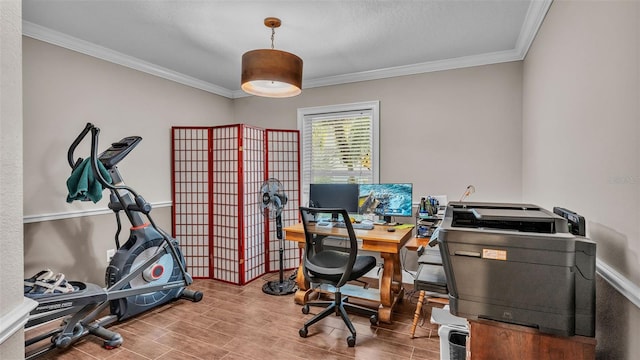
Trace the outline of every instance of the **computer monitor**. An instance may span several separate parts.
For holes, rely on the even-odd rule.
[[[344,208],[350,213],[358,213],[358,201],[359,189],[357,184],[310,184],[309,206],[319,208]]]
[[[383,216],[385,222],[390,223],[392,216],[412,216],[412,183],[386,183],[382,184],[359,184],[359,202],[360,212],[370,211],[379,216]]]

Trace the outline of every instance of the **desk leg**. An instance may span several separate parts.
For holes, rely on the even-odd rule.
[[[391,323],[392,321],[391,317],[393,308],[397,302],[401,300],[404,294],[404,290],[402,286],[402,276],[400,267],[398,254],[386,253],[380,253],[384,261],[383,268],[383,272],[380,285],[380,304],[378,313],[379,321],[387,323]]]
[[[308,301],[310,296],[314,292],[311,288],[310,284],[306,279],[303,272],[303,265],[304,264],[300,263],[297,273],[296,278],[296,282],[298,286],[298,290],[296,292],[294,296],[294,302],[297,304],[304,305]]]

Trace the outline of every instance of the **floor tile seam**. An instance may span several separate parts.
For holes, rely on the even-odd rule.
[[[411,348],[412,353],[414,351],[416,347],[415,345],[411,345],[404,343],[392,341],[387,340],[389,339],[384,339],[376,337],[375,337],[374,341],[381,342],[387,344],[388,344],[389,347],[393,347],[402,346],[410,348]],[[380,350],[381,351],[385,353],[389,353],[388,351]]]
[[[168,317],[170,317],[172,321],[165,324],[159,325],[158,326],[155,322],[153,323],[148,321],[147,322],[145,318],[141,319],[138,319],[137,322],[141,322],[150,326],[153,326],[162,329],[166,329],[170,326],[182,320],[178,317],[174,317],[171,315],[163,314],[163,316]]]
[[[315,349],[318,351],[327,352],[342,356],[343,357],[346,355],[338,353],[332,351],[329,349],[319,347],[312,344],[307,344],[302,342],[298,340],[296,340],[280,339],[283,341],[294,341],[298,344],[311,348]],[[280,350],[289,354],[298,357],[298,353],[292,351],[288,351],[287,348],[285,348]],[[274,347],[275,343],[271,345]],[[353,359],[355,357],[349,357]],[[304,359],[308,359],[308,357]]]
[[[123,327],[112,327],[108,329],[114,331],[121,335],[124,341],[126,341],[128,337],[123,335],[120,333],[124,332],[139,336],[144,339],[149,340],[156,342],[157,339],[165,335],[167,331],[171,331],[170,329],[162,328],[155,326],[153,327],[157,328],[166,332],[158,336],[150,337],[146,335],[139,335],[138,333]],[[135,323],[140,322],[140,320],[136,320],[131,322],[132,323],[137,322]]]
[[[189,356],[188,357],[200,360],[207,360],[197,356],[187,353],[176,348],[173,348],[167,353],[155,359],[159,359],[163,356],[173,351],[175,351],[185,356]]]
[[[167,354],[173,350],[175,348],[164,345],[169,349],[156,357],[150,357],[142,354],[130,348],[124,347],[123,348],[130,352],[131,352],[145,359],[147,359],[151,360],[159,358]],[[119,359],[118,354],[119,353],[117,353],[112,356],[107,357],[107,360],[112,358],[115,359]]]
[[[166,333],[154,338],[148,338],[137,334],[131,331],[124,329],[120,329],[119,332],[123,332],[131,334],[135,336],[138,336],[145,340],[148,340],[168,348],[172,348],[173,347],[164,344],[161,342],[157,340],[166,335],[169,333]],[[121,335],[123,339],[123,348],[124,348],[130,351],[134,351],[132,349],[126,346],[127,342],[127,336],[125,336],[121,334]],[[163,329],[169,332],[175,333],[174,332],[168,329]]]
[[[100,360],[100,358],[94,356],[80,348],[74,348],[76,349],[82,353],[88,356],[92,359]],[[116,355],[118,354],[113,354]]]
[[[374,351],[385,353],[383,354],[399,355],[396,353],[392,352],[383,350],[383,349],[376,348],[376,350]],[[412,355],[415,350],[415,347],[410,345],[406,345],[402,344],[403,346],[410,347],[411,349],[411,353]],[[373,341],[380,342],[378,341],[382,341],[388,343],[390,343],[387,341],[382,340],[384,339],[373,338]],[[396,346],[399,344],[395,343],[391,343],[390,345],[392,346]],[[358,346],[358,344],[357,343],[359,338],[357,336],[356,345],[354,346]],[[332,352],[334,348],[332,346]]]
[[[247,354],[246,354],[239,352],[234,351],[230,349],[225,348],[225,350],[228,350],[228,354],[225,355],[222,359],[230,355],[235,355],[243,358],[247,358]],[[287,354],[295,357],[299,359],[306,359],[308,358],[297,356],[297,355],[286,351],[282,349],[278,349],[277,348],[278,352],[283,352]],[[264,359],[266,358],[261,358]]]
[[[213,350],[221,350],[227,353],[223,356],[225,356],[232,352],[231,351],[220,346],[215,344],[212,344],[197,338],[189,338],[188,342],[189,341],[200,343],[201,344],[196,344],[209,348],[216,348]],[[172,346],[167,346],[171,349],[168,352],[156,358],[159,358],[174,350],[187,355],[193,357],[193,358],[202,359],[202,358],[193,354]],[[227,345],[230,341],[223,344]],[[179,336],[182,334],[180,334],[175,333]]]
[[[194,337],[188,337],[190,338],[186,341],[195,341],[201,343],[206,346],[212,346],[220,349],[225,351],[229,351],[219,346],[221,345],[212,344],[202,339]],[[217,331],[213,330],[218,334],[220,334],[230,338],[225,343],[221,346],[225,346],[231,342],[235,337],[234,335],[230,335]],[[183,337],[187,335],[185,335],[172,330],[169,330],[172,334],[173,335],[177,337]],[[165,334],[160,337],[169,335],[170,334]],[[172,347],[170,347],[174,349],[176,348]],[[161,344],[163,343],[157,342]]]

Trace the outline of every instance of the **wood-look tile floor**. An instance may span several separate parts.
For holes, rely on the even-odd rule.
[[[70,349],[53,351],[39,358],[64,360],[83,359],[222,359],[226,360],[245,359],[276,359],[280,360],[297,359],[364,359],[369,360],[418,359],[439,360],[439,340],[436,326],[429,323],[431,307],[425,304],[422,317],[413,339],[409,335],[417,300],[417,293],[408,292],[394,314],[394,324],[381,323],[377,326],[370,326],[368,318],[354,314],[350,316],[357,330],[357,342],[355,347],[349,348],[346,342],[349,332],[339,316],[331,316],[310,327],[308,337],[302,339],[297,332],[305,321],[322,309],[312,306],[309,315],[302,314],[300,305],[294,304],[293,295],[281,296],[266,295],[262,291],[263,282],[277,279],[277,274],[269,274],[244,286],[232,285],[213,280],[197,279],[189,288],[204,292],[204,299],[196,304],[187,300],[179,300],[162,306],[111,327],[123,336],[124,342],[121,347],[110,350],[102,348],[102,340],[91,335],[84,337]]]

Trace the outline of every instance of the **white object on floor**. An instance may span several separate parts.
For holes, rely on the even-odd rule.
[[[430,322],[439,325],[438,334],[440,338],[440,360],[450,360],[449,337],[449,333],[453,330],[469,333],[469,326],[466,319],[452,315],[449,311],[449,306],[447,305],[441,309],[433,307],[432,310]]]

